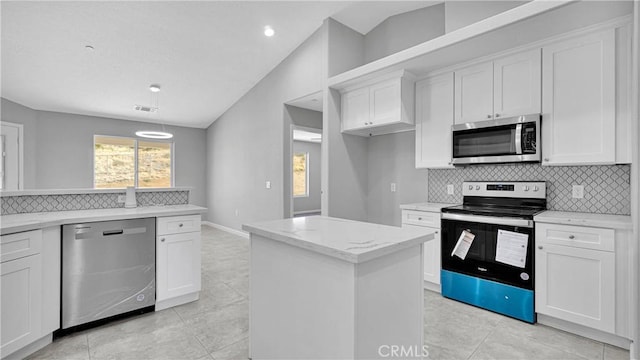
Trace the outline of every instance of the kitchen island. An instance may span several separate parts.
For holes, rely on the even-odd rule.
[[[393,349],[404,349],[404,357],[419,357],[422,351],[423,337],[423,243],[434,238],[433,231],[427,229],[401,228],[320,216],[277,220],[243,225],[243,229],[251,233],[250,258],[250,359],[365,359],[389,357]]]

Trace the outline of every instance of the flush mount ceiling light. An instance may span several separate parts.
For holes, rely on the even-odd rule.
[[[270,26],[266,25],[264,29],[264,35],[268,37],[272,37],[275,33],[274,29]]]
[[[159,98],[160,86],[156,84],[149,85],[149,89],[152,93],[152,97],[151,101],[152,105],[148,107],[137,105],[135,107],[136,110],[145,111],[150,113],[154,113],[158,111],[159,107]],[[136,136],[145,138],[156,139],[169,139],[173,137],[173,134],[165,131],[165,127],[162,122],[162,131],[145,130],[137,131],[135,132]],[[155,93],[155,106],[153,106],[153,101],[154,95]]]

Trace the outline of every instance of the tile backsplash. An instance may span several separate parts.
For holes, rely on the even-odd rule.
[[[428,169],[428,202],[462,203],[462,181],[547,181],[547,206],[549,210],[625,215],[630,215],[630,165],[594,166],[542,166],[538,164],[506,164],[502,165],[480,165],[447,169]],[[572,185],[584,185],[584,199],[576,199],[572,198]],[[448,195],[446,189],[447,184],[453,184],[455,189],[455,195]]]
[[[118,195],[125,195],[124,191],[121,192],[103,193],[61,194],[45,195],[32,195],[2,196],[0,199],[0,214],[5,215],[25,213],[95,209],[118,208],[124,207],[124,203],[117,203]],[[137,206],[168,205],[189,204],[189,190],[177,190],[175,191],[152,191],[136,192]]]

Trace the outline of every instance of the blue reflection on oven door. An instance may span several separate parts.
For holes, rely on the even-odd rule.
[[[441,291],[443,296],[470,304],[531,323],[536,323],[536,318],[534,308],[534,292],[530,290],[520,288],[492,281],[445,270],[441,270]]]

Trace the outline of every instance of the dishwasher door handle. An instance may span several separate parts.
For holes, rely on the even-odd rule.
[[[124,230],[122,229],[118,230],[111,230],[103,231],[103,236],[118,235],[120,235],[124,233]]]

